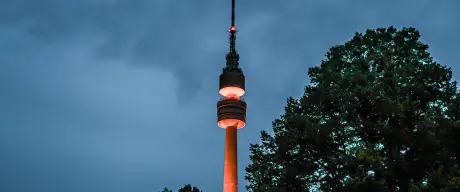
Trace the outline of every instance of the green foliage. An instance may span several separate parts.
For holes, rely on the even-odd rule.
[[[192,185],[188,184],[183,187],[179,189],[178,188],[178,192],[202,192],[199,188],[195,187],[192,187]],[[173,191],[167,188],[166,188],[161,192],[173,192]]]
[[[197,188],[198,187],[193,187],[189,184],[187,185],[186,185],[177,191],[180,192],[200,192],[202,191]]]
[[[283,115],[273,122],[273,134],[262,131],[260,144],[252,144],[250,148],[252,163],[246,168],[247,189],[252,192],[287,191],[446,191],[460,187],[459,151],[460,123],[460,95],[456,83],[451,80],[452,74],[450,69],[435,62],[427,51],[428,46],[419,41],[419,32],[413,28],[405,28],[398,30],[393,27],[367,30],[365,34],[358,33],[348,42],[330,49],[320,66],[310,68],[308,72],[312,84],[306,87],[304,95],[299,99],[289,98]]]

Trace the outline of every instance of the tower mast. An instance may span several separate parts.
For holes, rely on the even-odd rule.
[[[236,40],[235,13],[235,0],[232,0],[231,28],[229,30],[229,39],[230,49],[226,56],[226,64],[220,77],[219,92],[223,97],[217,104],[217,118],[219,127],[226,129],[225,155],[224,164],[224,181],[223,192],[238,192],[238,180],[237,157],[237,129],[243,128],[246,124],[246,115],[247,103],[239,98],[245,94],[245,77],[242,70],[239,66],[239,54],[237,53],[235,44]]]
[[[232,16],[231,14],[232,18],[231,17],[232,24],[231,22],[232,26],[235,26],[235,0],[232,0]]]
[[[227,52],[227,58],[226,56],[227,63],[226,68],[228,68],[228,70],[237,70],[241,71],[238,66],[239,66],[238,60],[239,62],[239,56],[236,50],[236,35],[237,31],[235,25],[235,0],[232,0],[232,5],[231,22],[231,26],[229,30],[229,41],[230,49],[228,54]]]
[[[235,0],[232,0],[232,4],[231,21],[231,27],[229,31],[230,33],[230,52],[235,55],[237,54],[236,49],[236,35],[235,18]]]

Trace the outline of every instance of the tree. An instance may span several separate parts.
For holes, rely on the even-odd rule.
[[[311,82],[305,89],[304,95],[299,99],[289,98],[283,116],[273,121],[273,134],[261,131],[261,144],[251,144],[251,164],[246,168],[247,189],[252,192],[287,191],[443,191],[460,187],[459,151],[460,144],[460,93],[457,88],[457,83],[451,80],[452,73],[451,69],[434,62],[428,51],[428,45],[421,43],[419,32],[413,28],[405,28],[398,30],[393,27],[368,30],[363,34],[357,32],[351,40],[342,45],[332,47],[327,54],[320,66],[310,68],[308,72]]]
[[[198,188],[196,186],[192,187],[192,185],[188,184],[183,187],[179,189],[178,188],[178,192],[203,192]],[[173,192],[173,191],[167,188],[166,188],[161,192]]]
[[[198,187],[193,187],[189,184],[187,185],[186,185],[177,191],[180,192],[200,192],[202,191],[197,188]]]

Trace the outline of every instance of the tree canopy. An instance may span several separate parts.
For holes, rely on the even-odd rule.
[[[183,187],[177,190],[179,191],[176,192],[203,192],[200,189],[194,186],[193,188],[192,185],[188,184]],[[173,192],[173,191],[167,188],[166,188],[161,192]]]
[[[434,61],[428,50],[428,46],[420,41],[419,31],[413,28],[398,29],[390,27],[367,30],[364,34],[356,33],[353,38],[344,44],[332,47],[320,65],[309,69],[308,74],[311,80],[304,93],[299,99],[289,98],[283,116],[273,121],[273,134],[262,131],[260,144],[251,144],[251,164],[246,168],[247,190],[253,192],[286,191],[444,191],[460,187],[459,151],[460,123],[460,96],[456,82],[452,80],[452,70]]]

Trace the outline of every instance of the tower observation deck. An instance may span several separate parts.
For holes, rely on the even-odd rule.
[[[243,128],[246,124],[246,113],[247,105],[245,101],[240,98],[245,94],[245,77],[242,70],[239,66],[239,54],[237,53],[235,44],[237,31],[235,25],[235,0],[232,0],[231,26],[229,30],[229,39],[230,49],[226,56],[226,64],[220,77],[219,88],[219,94],[224,97],[217,104],[217,119],[219,127],[226,129],[226,136],[224,168],[224,181],[223,192],[238,192],[238,187],[237,155],[237,129]]]

